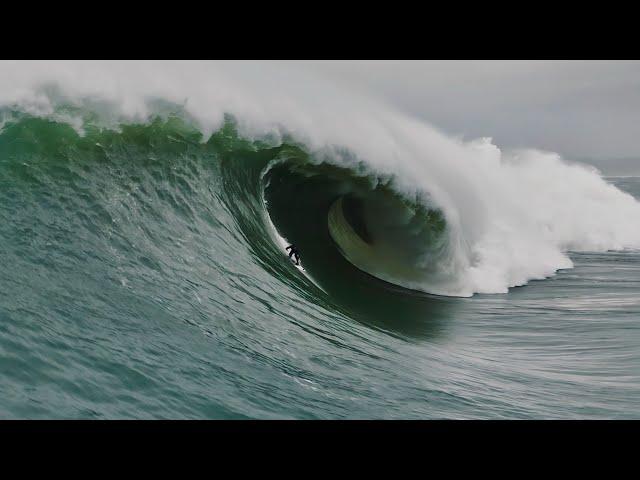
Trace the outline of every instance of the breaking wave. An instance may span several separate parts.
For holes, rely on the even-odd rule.
[[[129,190],[129,199],[155,191],[158,201],[139,208],[130,220],[154,232],[172,220],[157,208],[169,206],[179,214],[181,229],[194,230],[188,223],[202,217],[232,232],[232,237],[253,252],[252,261],[278,278],[296,283],[295,272],[284,260],[283,241],[298,244],[310,283],[326,291],[340,282],[382,282],[394,287],[447,296],[470,296],[476,293],[500,293],[573,266],[566,252],[635,249],[640,247],[640,226],[632,220],[640,214],[639,202],[605,181],[595,169],[563,160],[557,154],[533,150],[503,151],[488,138],[466,141],[449,137],[429,125],[401,113],[376,100],[307,77],[296,69],[274,68],[268,64],[196,64],[4,63],[7,74],[0,82],[2,126],[0,145],[4,175],[27,185],[44,183],[53,197],[64,190],[68,203],[63,210],[91,233],[85,201],[91,201],[100,227],[112,233],[114,192]],[[69,182],[88,173],[107,176],[88,180],[87,186],[72,193],[65,190]],[[127,187],[114,187],[120,168],[129,172]],[[218,274],[230,273],[216,265],[209,265]],[[121,230],[122,242],[136,243]]]

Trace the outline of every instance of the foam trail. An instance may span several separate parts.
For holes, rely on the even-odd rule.
[[[531,150],[504,153],[487,138],[466,142],[451,138],[436,129],[385,104],[384,99],[370,98],[294,67],[265,62],[5,62],[0,65],[0,102],[5,116],[20,111],[65,121],[81,132],[90,111],[98,114],[98,124],[114,126],[122,122],[142,122],[171,105],[181,105],[185,113],[207,137],[221,126],[226,112],[238,118],[240,134],[253,139],[262,138],[278,144],[286,134],[305,144],[314,157],[362,170],[373,176],[393,179],[393,188],[408,198],[428,197],[446,215],[452,253],[447,260],[448,279],[436,287],[425,284],[424,289],[433,293],[467,296],[477,292],[498,293],[532,279],[548,277],[558,269],[573,266],[565,251],[640,248],[640,225],[633,221],[640,213],[640,203],[606,182],[594,169],[566,163],[556,154]],[[343,147],[354,155],[344,155]]]

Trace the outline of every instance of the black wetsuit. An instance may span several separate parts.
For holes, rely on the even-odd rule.
[[[295,245],[291,244],[290,246],[286,247],[286,250],[290,250],[289,255],[290,259],[293,255],[297,266],[300,264],[300,260],[299,253]]]

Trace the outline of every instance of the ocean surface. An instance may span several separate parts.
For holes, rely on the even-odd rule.
[[[100,125],[91,114],[101,105],[70,107],[66,105],[44,113],[16,104],[4,107],[0,141],[0,418],[113,419],[640,419],[640,177],[607,178],[594,171],[542,153],[507,157],[487,141],[463,146],[429,131],[413,133],[414,124],[393,121],[388,149],[411,159],[389,165],[342,141],[322,149],[293,128],[280,135],[243,133],[242,115],[226,115],[222,123],[207,131],[182,112],[119,121],[117,127]],[[305,271],[295,268],[284,250],[290,242],[298,246]],[[81,109],[82,128],[69,119]]]

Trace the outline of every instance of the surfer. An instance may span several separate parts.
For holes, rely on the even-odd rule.
[[[286,250],[290,250],[289,255],[290,260],[294,255],[296,265],[300,265],[300,258],[299,253],[297,249],[294,244],[292,244],[287,247],[286,246]]]

